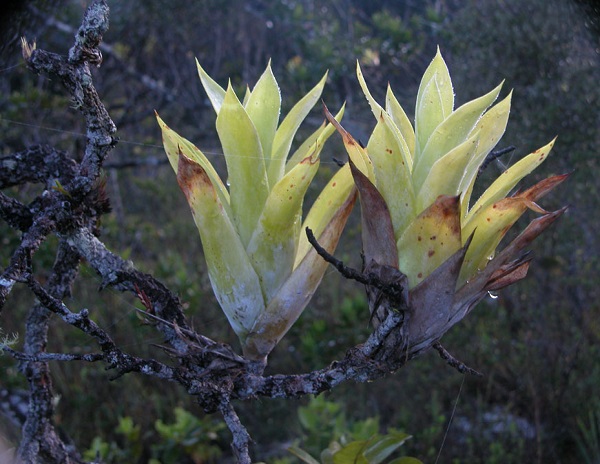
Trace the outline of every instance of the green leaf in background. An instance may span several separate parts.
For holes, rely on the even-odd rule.
[[[392,432],[382,437],[375,437],[369,441],[366,449],[363,454],[369,464],[381,464],[408,440],[411,436],[402,432]]]
[[[297,457],[303,462],[307,464],[320,464],[319,462],[308,453],[300,448],[296,446],[289,446],[288,451]]]

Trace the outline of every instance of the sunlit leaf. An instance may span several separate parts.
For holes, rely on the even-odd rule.
[[[377,121],[385,111],[383,107],[377,103],[369,90],[363,75],[360,65],[359,61],[357,59],[356,66],[356,72],[359,83],[368,102],[371,108],[371,110]]]
[[[504,133],[509,118],[512,90],[508,96],[488,110],[477,123],[472,133],[479,133],[479,141],[475,152],[465,169],[457,193],[462,193],[461,204],[461,209],[464,217],[467,213],[471,195],[480,167],[485,160],[487,156],[497,144]]]
[[[535,202],[565,180],[567,176],[561,175],[544,179],[525,191],[514,196],[503,199],[479,210],[463,228],[463,233],[469,235],[474,232],[473,242],[467,254],[461,275],[461,280],[465,280],[477,270],[483,268],[492,256],[495,250],[506,233],[519,218],[528,208],[540,213],[546,213]]]
[[[416,139],[415,148],[415,158],[412,163],[416,163],[434,130],[438,127],[438,125],[450,115],[454,106],[454,93],[449,72],[438,47],[436,55],[426,70],[421,80],[417,96],[415,110],[415,135]]]
[[[258,135],[254,126],[246,111],[240,103],[231,86],[229,86],[216,121],[217,130],[226,160],[230,193],[230,202],[237,229],[243,243],[247,245],[261,213],[269,191],[265,164]]]
[[[319,156],[325,142],[336,130],[335,125],[325,123],[310,136],[286,163],[290,148],[299,126],[320,97],[327,75],[295,105],[278,128],[281,98],[278,86],[269,64],[252,90],[248,86],[241,104],[230,83],[225,91],[197,64],[200,79],[217,114],[216,126],[227,166],[227,180],[224,184],[206,156],[194,145],[171,130],[157,115],[169,161],[178,175],[179,183],[190,203],[202,240],[212,285],[218,300],[239,337],[246,357],[254,361],[266,362],[267,355],[299,316],[315,291],[327,266],[300,232],[304,196],[319,167]],[[305,224],[311,226],[325,247],[333,252],[356,198],[355,188],[348,166],[329,182],[309,212]],[[344,110],[344,106],[334,119],[328,115],[338,125]],[[364,149],[358,162],[368,163]]]
[[[413,180],[415,185],[419,185],[424,181],[431,166],[441,157],[465,141],[470,135],[484,112],[496,99],[503,85],[501,84],[487,94],[483,96],[464,104],[453,112],[439,124],[431,134],[420,154],[415,160],[413,170]]]
[[[412,125],[408,117],[396,98],[389,84],[388,85],[386,95],[386,110],[401,133],[407,145],[408,151],[412,155],[415,151],[415,133]]]
[[[460,188],[460,184],[468,164],[471,159],[477,150],[480,138],[479,133],[475,133],[474,135],[436,161],[430,169],[416,197],[416,211],[421,212],[432,203],[439,194],[455,196],[461,194]]]
[[[452,308],[449,314],[448,324],[451,326],[457,323],[469,313],[477,302],[487,294],[488,290],[487,285],[493,277],[503,266],[512,261],[517,257],[517,264],[520,262],[518,258],[519,254],[527,247],[543,232],[559,218],[568,209],[565,207],[558,210],[541,216],[535,219],[513,240],[489,262],[483,270],[469,277],[468,281],[457,290]]]
[[[305,141],[294,153],[289,159],[286,164],[285,170],[287,172],[307,156],[312,153],[319,154],[328,138],[335,132],[335,127],[326,121],[315,131]],[[335,116],[335,119],[339,122],[342,118],[345,110],[345,106],[344,104]]]
[[[273,142],[272,154],[268,169],[268,176],[271,183],[273,183],[280,179],[283,175],[288,154],[295,135],[299,127],[320,97],[327,78],[327,72],[321,79],[300,101],[298,101],[284,119],[275,134]]]
[[[246,85],[245,91],[244,93],[244,97],[242,101],[242,105],[245,109],[247,105],[251,95],[252,95],[252,91],[250,89],[249,85]]]
[[[203,86],[217,115],[219,113],[226,91],[207,74],[196,59],[197,69]]]
[[[321,235],[334,216],[336,216],[338,210],[347,202],[349,197],[354,197],[356,193],[355,185],[350,170],[349,165],[345,165],[335,174],[323,189],[313,204],[306,217],[302,226],[302,231],[309,227],[317,238]],[[305,234],[301,232],[300,236],[294,269],[296,268],[304,258],[308,251],[314,249],[308,241]]]
[[[173,169],[177,173],[180,150],[187,157],[201,165],[209,177],[219,196],[220,200],[226,209],[230,212],[229,203],[229,194],[218,174],[204,154],[192,143],[178,134],[167,126],[165,122],[156,113],[156,117],[161,129],[164,148]]]
[[[320,283],[328,264],[312,247],[304,257],[268,304],[267,308],[259,314],[254,326],[245,341],[243,353],[251,359],[260,359],[265,358],[281,339],[298,318],[310,300],[314,292]],[[321,234],[316,237],[320,245],[330,253],[335,250],[341,234],[354,203],[356,196],[351,194],[337,210]]]
[[[458,250],[461,248],[461,236],[459,202],[459,197],[439,196],[436,201],[415,219],[402,234],[397,243],[399,262],[399,270],[408,275],[411,288],[420,282]]]
[[[177,180],[190,205],[195,222],[199,230],[208,267],[209,277],[217,298],[231,325],[237,335],[243,340],[254,323],[256,318],[264,306],[258,277],[250,263],[235,227],[226,213],[209,177],[201,165],[181,154],[177,174]]]
[[[506,196],[517,184],[521,179],[531,172],[546,159],[554,144],[555,139],[543,147],[526,156],[503,172],[482,195],[477,201],[468,213],[465,223],[468,223],[481,208],[488,206]]]
[[[397,239],[409,223],[416,216],[415,209],[415,196],[412,183],[410,170],[400,153],[400,147],[388,126],[380,118],[367,144],[367,152],[372,162],[377,187],[389,207]]]
[[[366,175],[372,181],[374,181],[374,176],[373,165],[364,148],[353,138],[333,116],[325,106],[324,110],[327,119],[336,129],[342,137],[344,145],[349,156],[357,168]]]
[[[247,249],[248,255],[259,276],[266,302],[270,300],[283,282],[287,279],[292,271],[296,255],[301,225],[303,200],[307,189],[317,171],[319,164],[318,159],[308,156],[277,183],[270,192]]]
[[[378,122],[383,121],[395,139],[395,144],[399,147],[396,151],[395,157],[399,157],[398,162],[404,164],[409,171],[411,170],[413,161],[411,152],[402,132],[398,127],[390,115],[375,101],[368,88],[360,67],[357,61],[357,76],[359,83],[375,117]]]
[[[244,106],[258,134],[261,145],[263,155],[268,169],[268,165],[271,159],[273,140],[278,126],[281,107],[281,96],[278,84],[272,72],[270,62],[257,82]],[[278,179],[269,178],[270,185],[273,185]]]

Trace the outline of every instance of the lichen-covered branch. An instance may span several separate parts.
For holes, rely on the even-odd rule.
[[[60,462],[72,463],[82,462],[77,450],[69,449],[60,437],[53,424],[53,414],[54,410],[53,399],[54,395],[51,372],[47,361],[35,360],[21,360],[23,370],[29,385],[29,407],[27,416],[22,428],[22,437],[19,449],[19,455],[23,462]],[[48,285],[48,291],[43,290],[44,294],[51,298],[64,298],[70,295],[70,287],[76,275],[79,263],[79,257],[63,242],[60,246]],[[52,310],[40,299],[40,303],[36,304],[31,308],[27,317],[24,341],[24,355],[29,358],[45,352],[48,339],[48,326]],[[27,280],[34,281],[30,273]]]
[[[229,401],[223,401],[220,406],[220,411],[228,427],[232,433],[233,438],[232,443],[232,449],[239,464],[250,464],[251,462],[249,451],[250,436],[240,420],[237,414]]]

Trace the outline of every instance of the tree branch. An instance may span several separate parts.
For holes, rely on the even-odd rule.
[[[68,448],[56,431],[52,421],[54,410],[53,400],[54,396],[51,374],[49,366],[46,361],[39,360],[35,361],[23,359],[21,363],[29,384],[29,410],[22,428],[22,436],[19,448],[19,455],[23,462],[33,462],[41,458],[49,462],[57,462],[76,463],[81,462],[81,457],[76,450]],[[39,355],[43,355],[46,349],[49,323],[51,313],[42,301],[32,307],[27,317],[24,344],[24,356],[34,358]],[[76,275],[79,264],[79,258],[65,242],[60,243],[54,266],[48,284],[49,291],[58,298],[64,298],[70,295],[70,287]],[[40,287],[40,291],[52,298],[49,293]],[[33,282],[33,277],[28,273],[28,279]]]
[[[66,184],[76,175],[77,165],[74,160],[70,159],[66,152],[60,151],[48,146],[34,146],[20,152],[0,158],[0,169],[2,173],[0,180],[0,189],[16,185],[21,185],[25,183],[48,183],[47,188],[51,188],[55,186],[55,182],[58,178],[61,184]]]
[[[27,230],[31,227],[33,220],[33,216],[29,208],[28,208],[20,202],[5,195],[4,193],[0,192],[0,217],[10,225],[13,228],[23,232]]]
[[[223,400],[220,405],[219,409],[225,421],[233,436],[232,445],[233,452],[239,464],[251,464],[250,454],[249,453],[249,444],[251,440],[250,436],[240,420],[237,414],[231,404],[228,400]]]
[[[442,359],[446,361],[449,365],[453,367],[461,373],[467,373],[482,378],[483,374],[469,367],[462,362],[455,358],[438,342],[435,342],[432,346],[438,353]]]

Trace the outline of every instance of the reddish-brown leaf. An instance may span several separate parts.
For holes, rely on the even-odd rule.
[[[455,253],[440,266],[434,270],[431,274],[410,291],[410,313],[408,323],[408,335],[410,344],[417,352],[421,346],[426,347],[439,338],[451,327],[448,323],[450,319],[452,307],[454,301],[457,281],[464,258],[472,239],[472,235],[460,250]]]
[[[391,217],[386,203],[382,196],[370,180],[349,160],[351,171],[358,190],[361,206],[362,243],[365,265],[373,261],[380,265],[385,265],[398,269],[398,256]]]

